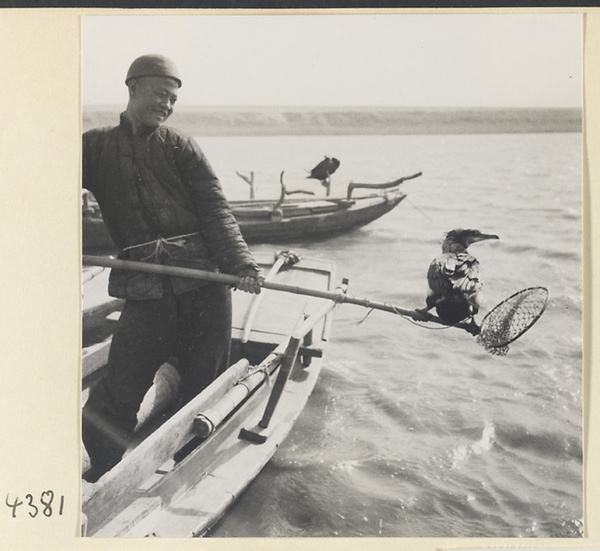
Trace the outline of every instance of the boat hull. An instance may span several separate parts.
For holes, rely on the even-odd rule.
[[[316,239],[350,231],[368,224],[376,220],[392,210],[405,198],[406,194],[396,187],[383,192],[350,200],[344,199],[305,200],[285,203],[277,210],[275,201],[231,202],[232,210],[245,240],[249,243],[269,243],[278,244],[300,242],[309,239]],[[104,250],[114,250],[116,247],[99,213],[83,217],[83,251],[90,252]]]
[[[279,220],[276,216],[266,221],[236,216],[245,240],[249,243],[266,243],[281,244],[328,237],[332,235],[348,232],[366,225],[376,220],[392,210],[407,196],[403,192],[397,191],[374,196],[356,199],[352,205],[328,212],[321,212],[317,209],[304,215],[283,217]]]

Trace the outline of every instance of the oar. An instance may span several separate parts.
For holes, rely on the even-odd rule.
[[[196,269],[141,262],[89,255],[83,255],[82,261],[84,265],[109,267],[114,269],[135,271],[157,275],[183,277],[235,286],[240,282],[240,278],[234,275],[206,271]],[[272,290],[326,299],[341,303],[346,303],[406,316],[418,321],[427,321],[445,325],[449,325],[436,316],[382,302],[373,301],[369,299],[353,297],[340,292],[329,292],[270,281],[264,281],[263,288]],[[466,328],[465,324],[458,324],[453,327]]]
[[[292,252],[288,251],[281,251],[275,254],[275,262],[266,276],[264,282],[271,282],[280,270],[285,267],[294,265],[300,260],[298,256]],[[248,341],[252,328],[253,323],[262,301],[265,295],[262,293],[259,295],[254,295],[251,305],[249,309],[243,332],[242,341],[244,344]]]

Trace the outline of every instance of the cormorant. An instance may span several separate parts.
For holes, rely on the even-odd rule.
[[[333,157],[325,156],[324,160],[319,163],[312,169],[306,179],[318,179],[326,189],[326,194],[329,195],[331,182],[330,181],[330,176],[340,167],[340,161]]]
[[[481,241],[500,238],[493,234],[484,234],[474,229],[454,229],[446,234],[442,247],[442,254],[434,259],[428,269],[427,277],[429,286],[426,300],[427,308],[418,311],[424,313],[435,307],[438,315],[443,321],[449,324],[455,324],[473,317],[478,313],[481,303],[482,296],[481,291],[482,285],[479,262],[467,250],[471,244]]]

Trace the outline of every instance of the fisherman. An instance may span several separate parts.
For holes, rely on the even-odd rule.
[[[438,315],[446,324],[454,325],[466,320],[471,319],[470,329],[477,334],[479,328],[472,319],[478,313],[482,300],[482,281],[480,277],[480,264],[467,250],[471,244],[485,240],[499,239],[497,235],[491,234],[484,234],[474,229],[456,229],[447,233],[442,246],[442,254],[434,259],[430,264],[427,275],[428,289],[425,308],[417,311],[424,314],[435,307]]]
[[[178,131],[162,125],[172,114],[182,80],[173,62],[162,55],[144,55],[133,61],[125,78],[130,99],[117,127],[90,130],[83,135],[83,186],[95,195],[110,234],[120,250],[117,258],[235,274],[241,278],[237,288],[250,293],[260,293],[263,278],[242,236],[216,175],[196,142]],[[182,403],[188,402],[228,367],[231,332],[231,290],[225,286],[196,280],[117,270],[112,270],[109,282],[109,295],[126,300],[113,338],[105,377],[92,388],[83,412],[83,441],[90,457],[92,468],[85,476],[92,483],[119,462],[129,443],[137,421],[136,415],[159,367],[174,355],[181,378]]]

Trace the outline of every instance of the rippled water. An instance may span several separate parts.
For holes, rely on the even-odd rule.
[[[506,357],[489,356],[469,335],[454,329],[429,329],[384,312],[373,312],[362,322],[367,310],[347,304],[338,308],[321,378],[306,409],[285,444],[212,534],[218,536],[471,536],[576,537],[582,535],[582,295],[581,136],[576,133],[559,134],[200,138],[200,143],[221,178],[229,198],[247,198],[249,188],[234,173],[254,171],[258,197],[277,197],[279,173],[285,169],[286,186],[322,192],[317,182],[303,179],[307,171],[327,153],[342,160],[334,179],[334,195],[344,194],[347,181],[381,182],[422,171],[424,176],[404,184],[409,198],[380,220],[352,233],[314,243],[299,243],[290,248],[302,255],[332,258],[337,263],[338,277],[350,277],[350,294],[391,302],[410,309],[424,304],[426,267],[439,250],[443,233],[456,227],[471,227],[500,235],[500,241],[476,244],[471,249],[484,267],[486,310],[522,287],[541,285],[550,288],[549,307],[535,327],[512,345]],[[275,250],[273,246],[259,245],[257,251]]]

